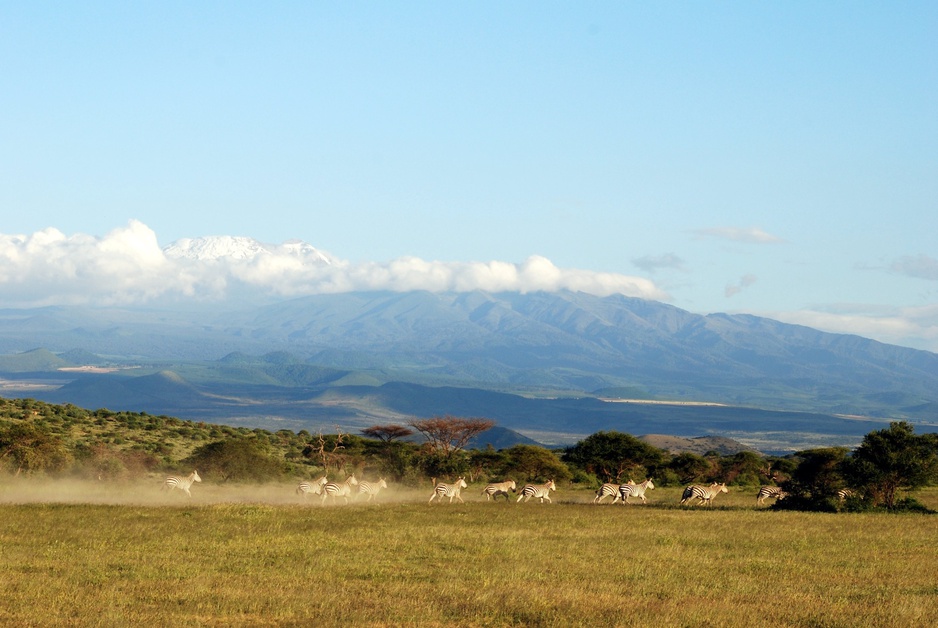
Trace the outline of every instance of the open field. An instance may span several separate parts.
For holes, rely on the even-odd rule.
[[[161,493],[153,486],[93,487],[83,495],[76,484],[58,487],[86,503],[63,503],[53,488],[16,480],[0,484],[0,570],[6,578],[0,593],[0,625],[299,626],[314,625],[605,626],[929,626],[938,624],[938,520],[935,516],[774,512],[753,509],[754,495],[731,494],[713,509],[674,507],[677,489],[659,489],[649,495],[658,506],[589,506],[590,493],[559,494],[552,505],[485,503],[474,486],[464,493],[468,503],[426,506],[430,491],[382,492],[380,504],[327,507],[302,503],[289,486],[248,488],[195,485],[191,500],[178,493]],[[916,496],[933,507],[938,493],[931,490]]]

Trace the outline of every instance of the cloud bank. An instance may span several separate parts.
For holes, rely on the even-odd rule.
[[[601,296],[617,294],[660,300],[669,297],[652,282],[639,277],[575,269],[561,269],[544,257],[533,255],[520,264],[500,261],[480,262],[453,262],[427,261],[414,257],[403,257],[387,262],[351,263],[328,257],[305,243],[288,242],[281,245],[262,245],[250,239],[226,238],[230,248],[214,249],[210,255],[196,256],[180,251],[179,247],[160,248],[155,232],[137,220],[100,237],[81,234],[67,236],[53,227],[28,235],[0,235],[0,307],[22,307],[74,304],[128,305],[180,299],[221,300],[233,294],[254,293],[271,297],[294,297],[314,294],[375,290],[406,291],[515,291],[520,292],[574,290]]]
[[[938,352],[938,303],[915,307],[898,307],[894,308],[859,304],[836,304],[824,307],[795,311],[762,312],[761,315],[790,324],[797,324],[828,332],[857,335],[887,343],[913,347]]]

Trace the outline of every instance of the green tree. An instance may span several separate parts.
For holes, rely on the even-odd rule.
[[[469,452],[469,465],[470,481],[473,482],[477,481],[481,478],[491,479],[505,474],[505,469],[510,460],[504,450],[496,450],[489,444],[483,449],[473,450]]]
[[[51,433],[28,422],[19,422],[0,431],[0,458],[16,469],[14,473],[43,471],[58,472],[65,470],[71,463],[72,457],[60,438]]]
[[[279,478],[285,473],[285,463],[271,452],[269,442],[259,440],[255,437],[237,437],[209,443],[198,448],[185,460],[186,465],[200,470],[200,476],[217,478],[223,481],[265,481]]]
[[[847,448],[836,447],[807,450],[796,453],[798,465],[793,471],[790,479],[780,484],[790,496],[776,503],[773,508],[808,510],[836,510],[833,502],[838,491],[844,487],[843,469],[847,454]]]
[[[721,458],[722,476],[726,482],[736,485],[757,485],[763,482],[763,477],[767,466],[764,457],[752,451],[742,451],[730,456]]]
[[[569,480],[572,476],[569,469],[555,453],[545,448],[533,445],[519,444],[502,451],[507,461],[503,469],[504,474],[513,478],[519,483],[519,489],[522,482],[552,479],[556,481]]]
[[[715,469],[710,460],[692,452],[683,452],[673,457],[671,461],[669,467],[677,476],[682,484],[689,484],[697,482],[714,474]]]
[[[389,476],[396,481],[400,481],[407,475],[415,450],[413,443],[401,441],[415,433],[412,429],[397,424],[375,425],[361,430],[362,435],[381,442],[378,449],[381,462],[380,467],[382,476]]]
[[[630,478],[640,481],[643,477],[634,477],[653,473],[665,460],[666,453],[628,434],[615,431],[600,431],[589,436],[566,451],[564,461],[599,477],[605,481],[620,483]]]
[[[931,437],[915,435],[913,426],[907,422],[892,422],[888,428],[871,432],[865,436],[861,444],[845,464],[845,474],[850,485],[870,497],[875,504],[891,509],[896,508],[897,491],[914,489],[932,482],[938,473],[938,456]]]

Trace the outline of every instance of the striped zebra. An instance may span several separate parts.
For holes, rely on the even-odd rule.
[[[375,499],[380,490],[388,487],[388,486],[384,478],[380,478],[377,482],[368,482],[364,481],[360,482],[358,492],[359,496],[363,494],[368,495],[366,502],[369,502]]]
[[[785,498],[788,494],[780,488],[782,487],[766,485],[761,487],[757,495],[757,505],[763,505],[765,500],[772,498],[779,500]]]
[[[605,483],[596,491],[593,503],[601,503],[604,498],[610,496],[614,497],[613,503],[615,503],[619,498],[620,485],[611,483]]]
[[[650,478],[638,484],[628,483],[620,486],[619,489],[620,496],[624,504],[629,504],[629,498],[634,497],[641,498],[643,505],[647,503],[645,495],[646,490],[651,490],[655,489],[654,482]]]
[[[847,488],[843,488],[845,489],[840,489],[837,493],[837,497],[838,501],[842,502],[846,501],[846,499],[857,496],[857,494],[854,490]]]
[[[505,495],[506,501],[510,501],[510,496],[508,495],[508,491],[516,492],[517,490],[516,484],[514,480],[510,480],[498,483],[489,483],[481,492],[487,497],[487,501],[495,499],[500,495]]]
[[[548,503],[552,503],[549,494],[551,490],[556,491],[556,486],[553,480],[549,480],[546,484],[540,485],[536,485],[528,484],[524,486],[517,501],[521,502],[523,498],[525,503],[532,497],[539,498],[541,503],[546,499]]]
[[[428,503],[432,503],[435,498],[439,498],[440,503],[444,496],[449,498],[449,503],[452,503],[453,499],[457,498],[461,503],[465,503],[460,494],[462,489],[468,487],[463,477],[459,477],[456,482],[452,484],[438,483],[434,485],[433,493]]]
[[[697,505],[701,505],[705,504],[711,507],[713,498],[720,493],[729,493],[725,483],[719,484],[715,482],[708,487],[697,485],[687,486],[683,492],[680,504],[684,504],[690,500],[695,499],[700,499]]]
[[[328,497],[332,497],[332,503],[334,504],[337,497],[343,497],[345,503],[348,504],[348,497],[351,493],[351,487],[360,484],[353,474],[348,477],[343,483],[331,482],[327,482],[322,488],[322,493],[321,504],[324,505]]]
[[[310,493],[320,495],[323,487],[328,481],[326,476],[324,476],[314,481],[304,481],[299,484],[296,489],[297,494],[303,493],[304,502]]]
[[[186,493],[187,496],[191,497],[190,488],[194,482],[202,482],[201,478],[195,469],[191,474],[186,477],[172,476],[168,476],[161,485],[161,490],[166,489],[171,490],[178,488]]]

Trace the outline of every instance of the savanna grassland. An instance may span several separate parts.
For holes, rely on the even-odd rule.
[[[400,626],[938,626],[938,517],[916,514],[779,512],[754,507],[755,493],[720,495],[711,509],[678,507],[679,488],[654,490],[648,506],[591,505],[592,492],[561,490],[550,504],[485,503],[476,485],[463,492],[466,504],[426,505],[431,491],[389,489],[378,496],[379,503],[321,506],[317,497],[303,503],[290,485],[246,486],[195,485],[191,499],[179,493],[162,493],[153,485],[32,485],[28,479],[0,482],[0,624],[22,626],[90,625],[209,626]],[[934,509],[938,492],[931,488],[915,496]]]

